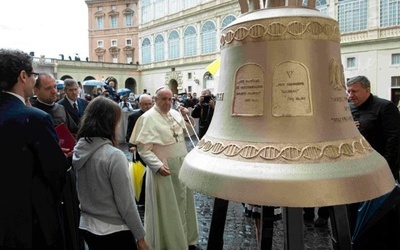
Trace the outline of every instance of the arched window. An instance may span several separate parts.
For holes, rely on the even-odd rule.
[[[202,32],[201,36],[202,42],[202,54],[212,53],[216,51],[216,39],[217,41],[216,32],[216,27],[213,21],[208,21],[206,22],[205,22],[202,28]]]
[[[190,27],[187,27],[184,33],[184,57],[186,57],[193,56],[197,54],[196,51],[197,44],[196,42],[197,38],[196,29],[192,26],[188,26]]]
[[[142,43],[142,64],[149,63],[151,62],[151,46],[150,39],[146,38],[145,38]]]
[[[179,58],[180,54],[180,41],[178,32],[175,30],[174,30],[169,34],[168,43],[169,41],[168,47],[169,45],[169,59],[174,59]]]
[[[166,60],[164,58],[164,37],[160,34],[155,37],[154,46],[154,58],[155,62]]]
[[[232,15],[229,15],[225,17],[222,22],[221,29],[225,28],[227,26],[232,22],[236,20],[236,17]]]

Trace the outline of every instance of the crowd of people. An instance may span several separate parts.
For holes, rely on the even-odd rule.
[[[89,249],[174,249],[182,250],[195,249],[199,238],[199,231],[193,191],[178,179],[178,174],[188,151],[185,140],[185,129],[193,125],[187,117],[198,118],[199,140],[205,136],[213,118],[216,101],[210,89],[204,89],[199,97],[194,93],[174,94],[167,86],[161,86],[152,97],[146,90],[137,99],[134,93],[118,96],[115,91],[115,81],[109,80],[106,88],[95,98],[88,101],[79,92],[83,89],[75,79],[64,79],[64,96],[59,99],[56,79],[51,74],[34,72],[31,56],[19,50],[0,49],[0,122],[1,150],[4,155],[17,155],[13,160],[4,162],[3,172],[0,176],[0,250],[19,249],[57,250],[61,249],[84,250],[86,244]],[[364,76],[358,76],[347,81],[347,92],[356,126],[372,147],[386,159],[395,179],[398,180],[400,155],[400,112],[394,103],[371,94],[369,79]],[[354,249],[398,249],[399,217],[397,210],[393,208],[353,244]],[[136,201],[130,175],[128,158],[118,147],[117,133],[122,113],[130,110],[125,140],[136,159],[146,166],[142,196]],[[72,150],[61,147],[56,127],[64,123],[77,142]],[[260,207],[255,204],[243,204],[253,211],[258,243],[260,240]],[[328,226],[330,207],[320,208],[315,226]],[[348,204],[350,228],[353,233],[360,203]],[[305,219],[314,220],[314,208],[305,209]],[[140,218],[138,206],[144,206],[144,222]]]

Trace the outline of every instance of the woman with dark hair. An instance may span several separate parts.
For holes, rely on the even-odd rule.
[[[126,155],[118,148],[117,133],[118,124],[121,118],[121,110],[118,104],[107,98],[99,96],[91,101],[86,108],[77,136],[78,142],[74,149],[73,162],[77,179],[77,189],[81,207],[80,230],[90,250],[105,249],[118,249],[122,250],[141,249],[149,249],[144,239],[145,233],[137,208],[131,183]]]

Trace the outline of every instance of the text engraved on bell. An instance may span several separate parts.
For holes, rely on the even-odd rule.
[[[260,65],[254,64],[246,64],[237,69],[234,81],[235,85],[235,88],[233,92],[232,116],[263,116],[264,98],[264,75],[263,70]]]
[[[340,115],[335,117],[331,117],[330,120],[333,123],[349,122],[353,123],[354,121],[353,117],[350,112],[350,108],[347,97],[343,92],[339,92],[343,94],[344,95],[338,96],[333,96],[329,97],[329,100],[332,105],[337,105],[338,109],[336,110],[339,111],[335,114],[340,114]]]
[[[313,115],[312,103],[311,101],[309,72],[306,66],[299,62],[287,61],[278,65],[274,71],[272,82],[272,115],[276,117],[308,116]]]

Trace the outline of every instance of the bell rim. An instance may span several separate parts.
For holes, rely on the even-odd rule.
[[[394,188],[395,181],[385,159],[375,151],[364,157],[344,161],[307,164],[278,164],[254,163],[211,157],[195,148],[186,156],[179,174],[181,181],[191,189],[210,196],[232,201],[261,205],[291,207],[315,207],[348,204],[372,199],[388,193]]]

